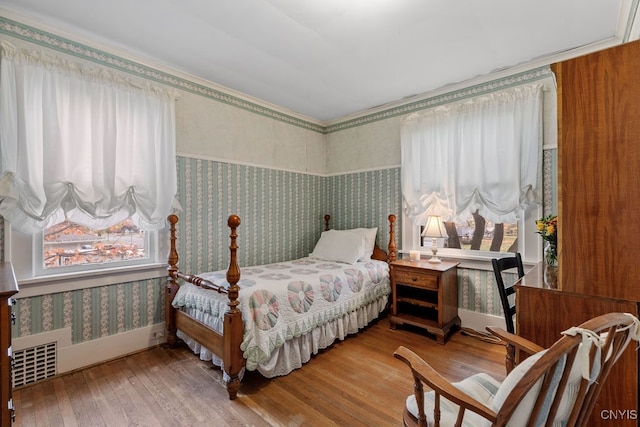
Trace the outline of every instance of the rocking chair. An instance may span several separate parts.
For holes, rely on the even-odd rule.
[[[452,384],[446,380],[422,359],[410,350],[402,346],[395,351],[394,356],[410,366],[414,381],[414,394],[407,398],[403,419],[406,426],[444,425],[448,426],[521,425],[550,425],[557,422],[567,426],[582,426],[586,424],[603,385],[612,367],[632,339],[638,341],[640,337],[640,320],[628,313],[610,313],[592,319],[577,327],[573,327],[563,332],[563,337],[546,350],[522,338],[496,328],[491,331],[518,349],[532,354],[513,369],[501,383],[484,373],[476,374],[458,383]],[[433,390],[424,393],[423,384]]]

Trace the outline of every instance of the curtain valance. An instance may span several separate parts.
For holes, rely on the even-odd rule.
[[[177,192],[175,154],[175,94],[160,87],[134,81],[103,68],[94,68],[39,52],[18,50],[7,43],[2,43],[0,53],[0,212],[17,230],[32,233],[67,219],[97,229],[109,227],[129,217],[144,230],[162,229]]]
[[[476,211],[487,220],[497,223],[516,221],[519,210],[532,201],[540,201],[538,190],[541,186],[539,170],[542,156],[542,128],[543,84],[538,84],[507,89],[454,104],[437,107],[407,116],[401,126],[402,190],[405,213],[418,225],[424,225],[429,214],[437,214],[449,221],[464,221]]]

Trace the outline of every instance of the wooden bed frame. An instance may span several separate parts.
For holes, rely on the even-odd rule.
[[[179,218],[175,215],[170,215],[168,219],[170,226],[170,245],[167,292],[165,300],[165,315],[167,334],[167,343],[171,346],[175,346],[178,341],[176,333],[178,328],[187,335],[215,354],[222,358],[225,372],[230,377],[226,384],[230,400],[236,399],[240,383],[239,375],[245,363],[240,347],[244,334],[242,314],[239,308],[238,294],[239,290],[240,270],[237,261],[237,229],[240,224],[240,218],[236,215],[229,216],[228,223],[230,230],[230,260],[226,278],[229,284],[228,288],[217,285],[212,282],[197,276],[180,272],[177,266],[179,258],[176,246],[176,224]],[[203,323],[190,317],[184,312],[173,307],[172,303],[179,287],[180,280],[227,295],[229,300],[228,304],[229,308],[224,315],[223,333],[221,334]],[[376,244],[372,255],[373,259],[390,262],[396,260],[396,250],[394,224],[396,219],[395,215],[389,215],[389,235],[388,254]],[[325,230],[329,230],[329,215],[324,215]]]

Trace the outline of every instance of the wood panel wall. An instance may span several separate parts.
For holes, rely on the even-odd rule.
[[[640,43],[636,41],[552,65],[558,82],[559,166],[559,240],[560,286],[563,290],[591,295],[640,301],[640,288],[637,271],[640,241],[640,81]]]
[[[550,346],[560,338],[561,332],[599,315],[611,312],[627,312],[639,315],[635,302],[607,298],[595,297],[529,286],[517,286],[517,321],[518,335],[529,339],[546,348]],[[632,342],[612,369],[588,421],[590,427],[602,426],[631,427],[637,425],[638,397],[637,364],[638,364],[636,344]],[[620,418],[613,421],[609,419],[612,413]]]

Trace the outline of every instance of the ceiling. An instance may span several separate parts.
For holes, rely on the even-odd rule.
[[[99,2],[82,0],[0,0],[0,6],[9,12],[66,33],[121,50],[149,63],[169,67],[323,123],[417,95],[423,95],[449,85],[504,69],[532,63],[559,53],[603,42],[621,41],[629,37],[638,0],[314,0],[103,0]]]

